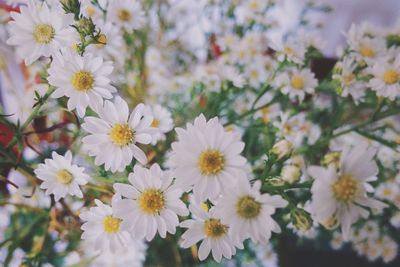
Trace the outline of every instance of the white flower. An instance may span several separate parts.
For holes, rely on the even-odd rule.
[[[174,234],[179,223],[177,215],[183,216],[187,216],[189,213],[185,205],[180,199],[182,192],[180,189],[172,185],[173,179],[171,175],[167,172],[163,172],[158,164],[154,164],[148,169],[135,165],[133,173],[129,174],[128,178],[130,185],[118,183],[114,184],[114,188],[117,194],[122,196],[123,199],[116,201],[113,207],[115,214],[123,220],[122,226],[129,231],[137,238],[145,238],[149,241],[153,239],[157,231],[163,239],[167,232]]]
[[[67,105],[69,110],[74,110],[75,109],[80,117],[84,117],[87,106],[91,107],[94,110],[103,104],[103,99],[108,99],[112,98],[112,93],[116,92],[116,89],[110,85],[110,81],[109,76],[113,70],[112,62],[108,61],[104,62],[101,57],[95,57],[90,54],[86,54],[82,57],[70,51],[66,51],[63,57],[55,58],[48,71],[49,75],[48,80],[50,84],[57,88],[51,97],[58,98],[64,96],[69,97]]]
[[[246,159],[239,154],[244,149],[244,143],[239,140],[240,136],[235,133],[226,131],[216,117],[208,121],[201,115],[195,119],[194,124],[188,123],[186,129],[176,128],[178,140],[172,144],[172,150],[171,161],[175,169],[176,182],[184,190],[188,191],[193,189],[194,194],[199,200],[216,199],[223,191],[232,187],[238,179],[245,177],[244,167],[246,163]]]
[[[130,235],[128,232],[121,229],[121,220],[115,216],[111,207],[102,203],[100,200],[95,199],[96,206],[87,211],[81,212],[80,217],[84,222],[81,228],[83,230],[82,239],[88,241],[92,245],[96,251],[101,251],[108,252],[106,251],[116,252],[126,247],[130,240]]]
[[[259,59],[256,59],[250,64],[245,68],[245,75],[248,80],[249,84],[253,87],[257,88],[261,85],[267,81],[268,73],[266,69],[265,63],[263,59],[261,58],[257,58]]]
[[[347,57],[341,62],[339,62],[337,67],[340,69],[340,74],[334,74],[332,79],[336,79],[340,81],[343,90],[341,95],[345,97],[350,95],[357,101],[364,96],[365,92],[366,86],[365,82],[359,81],[356,77],[355,70],[357,66],[352,58]]]
[[[367,63],[370,63],[374,61],[384,54],[385,54],[386,49],[385,42],[383,39],[378,38],[374,38],[364,37],[365,38],[360,38],[354,42],[350,42],[350,49],[351,49],[355,52],[355,56],[358,61],[363,61]]]
[[[100,43],[90,45],[86,48],[86,52],[103,57],[104,59],[111,60],[116,63],[116,65],[120,66],[124,63],[125,57],[124,41],[120,29],[109,22],[105,23],[97,23],[96,25],[101,31],[101,33],[98,40]]]
[[[374,192],[374,188],[368,183],[377,179],[378,168],[373,158],[376,152],[374,148],[368,147],[367,143],[360,143],[351,148],[347,147],[342,151],[340,163],[339,174],[333,165],[329,165],[327,169],[322,167],[312,166],[308,168],[308,173],[315,179],[311,189],[312,195],[312,202],[310,206],[312,212],[316,220],[328,228],[331,228],[341,224],[342,236],[347,241],[351,233],[351,225],[361,218],[367,218],[369,214],[368,208],[376,209],[380,210],[386,206],[385,204],[368,196],[368,193]]]
[[[270,238],[272,232],[280,233],[281,231],[280,227],[271,217],[275,212],[275,208],[282,208],[287,205],[287,201],[278,196],[272,196],[268,194],[260,194],[261,185],[261,181],[256,181],[252,187],[248,181],[242,180],[232,190],[222,196],[218,201],[215,208],[216,209],[215,213],[221,219],[222,223],[229,225],[232,237],[237,242],[243,242],[244,239],[249,238],[255,243],[259,242],[266,243]]]
[[[222,223],[220,219],[215,216],[215,210],[213,209],[207,212],[198,206],[191,204],[189,208],[194,218],[184,221],[179,225],[183,228],[189,228],[186,232],[182,234],[181,246],[184,248],[188,248],[203,240],[200,245],[198,253],[199,260],[205,260],[211,251],[213,258],[219,263],[223,257],[230,259],[236,252],[235,246],[239,248],[243,248],[243,244],[235,244],[230,235],[229,229],[228,225]]]
[[[133,157],[142,164],[146,164],[147,158],[145,154],[135,143],[149,144],[151,141],[151,130],[150,126],[153,119],[151,116],[143,116],[144,104],[139,104],[129,115],[129,109],[127,103],[117,95],[113,102],[106,100],[103,106],[98,108],[98,112],[99,118],[93,117],[86,117],[81,127],[91,134],[81,139],[90,156],[96,156],[95,163],[97,165],[105,164],[105,169],[114,172],[119,171],[123,171],[127,165],[131,163]]]
[[[390,100],[394,100],[396,97],[400,96],[400,56],[395,58],[391,63],[386,60],[379,60],[375,62],[373,66],[368,70],[373,76],[368,85],[371,89],[375,91],[378,96],[388,97]]]
[[[392,239],[387,236],[385,236],[382,241],[382,256],[383,262],[388,263],[394,260],[398,255],[398,245],[395,240]]]
[[[276,86],[280,88],[283,93],[289,95],[290,99],[298,98],[301,103],[304,100],[306,93],[313,94],[316,86],[319,84],[315,78],[314,72],[313,74],[310,69],[304,68],[306,69],[300,69],[292,68],[286,72],[279,74],[276,78],[274,82]]]
[[[338,250],[342,248],[344,244],[344,241],[341,234],[338,232],[334,232],[332,238],[332,240],[330,242],[331,247],[335,250]]]
[[[89,176],[85,174],[83,168],[72,164],[72,153],[69,151],[67,151],[64,157],[54,152],[52,154],[52,159],[45,159],[45,164],[40,164],[34,171],[38,179],[43,181],[39,187],[46,190],[46,195],[53,194],[56,201],[64,197],[68,194],[76,196],[82,198],[83,196],[79,186],[86,184],[89,179]]]
[[[283,42],[280,46],[273,44],[272,47],[273,48],[278,51],[278,59],[279,61],[283,61],[286,59],[293,62],[297,64],[302,64],[304,60],[305,56],[306,49],[303,43],[294,38],[289,38],[289,39]]]
[[[70,42],[71,37],[73,37],[74,29],[69,26],[72,22],[72,17],[62,13],[50,10],[46,3],[40,4],[33,1],[28,1],[27,6],[20,6],[20,13],[14,12],[10,14],[13,20],[9,22],[9,29],[11,37],[7,41],[8,44],[17,46],[17,52],[18,56],[24,59],[26,65],[30,65],[40,57],[43,56],[47,57],[54,56],[64,46],[68,46]]]
[[[301,175],[301,171],[299,167],[297,165],[291,164],[286,164],[288,165],[284,165],[281,172],[281,178],[286,182],[291,184],[296,182],[299,181]]]
[[[379,185],[376,190],[376,196],[381,199],[385,200],[394,201],[397,195],[400,194],[400,189],[398,185],[394,182],[387,182],[379,184]]]
[[[160,140],[164,140],[165,138],[165,134],[173,129],[173,121],[172,116],[170,111],[160,105],[156,105],[150,106],[146,106],[145,109],[144,114],[147,115],[152,116],[153,120],[150,126],[151,128],[155,129],[154,133],[152,137],[153,138],[152,143],[154,145]]]
[[[144,23],[144,13],[140,4],[139,1],[133,0],[114,0],[110,2],[107,13],[107,21],[110,21],[123,28],[129,31],[140,28]]]

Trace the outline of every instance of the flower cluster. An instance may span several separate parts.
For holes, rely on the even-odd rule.
[[[194,265],[200,261],[230,263],[237,260],[250,264],[278,265],[279,247],[290,247],[281,236],[328,241],[334,250],[350,248],[370,261],[396,262],[400,238],[395,234],[400,227],[400,27],[380,28],[368,24],[352,25],[345,37],[347,42],[333,62],[322,55],[325,43],[318,35],[317,28],[303,16],[298,26],[283,35],[282,40],[271,40],[269,34],[277,25],[280,4],[270,0],[209,1],[69,0],[12,0],[5,5],[7,12],[0,12],[0,176],[1,207],[0,244],[8,249],[0,252],[0,263],[6,266],[87,266]],[[303,14],[331,9],[308,3]],[[321,71],[320,63],[329,71]]]

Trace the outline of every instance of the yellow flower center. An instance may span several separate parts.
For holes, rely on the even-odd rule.
[[[86,13],[88,17],[93,17],[96,13],[96,9],[92,6],[88,6],[86,9]]]
[[[291,80],[291,84],[293,88],[298,89],[300,90],[304,88],[305,81],[304,80],[300,75],[295,74],[295,75],[292,76]]]
[[[228,226],[225,225],[221,223],[219,219],[210,219],[206,220],[203,227],[204,227],[204,232],[207,237],[212,238],[218,238],[226,234],[228,230]]]
[[[358,191],[358,182],[353,176],[349,175],[342,175],[333,185],[332,187],[335,198],[339,201],[348,203],[349,202],[353,201],[357,195]]]
[[[345,85],[350,85],[354,78],[354,75],[350,73],[350,74],[345,75],[343,76],[343,80]]]
[[[160,120],[156,118],[154,118],[150,126],[150,127],[154,128],[158,128],[160,124]]]
[[[223,154],[219,151],[214,149],[207,149],[200,154],[198,161],[198,167],[201,173],[208,176],[215,175],[219,173],[224,169],[225,163],[225,158]]]
[[[124,146],[133,143],[134,139],[134,131],[130,128],[128,124],[115,124],[112,128],[109,134],[109,136],[111,140],[115,145]]]
[[[251,196],[247,195],[248,196],[244,196],[239,199],[236,205],[236,209],[239,216],[245,219],[252,219],[257,218],[261,211],[261,203],[255,200],[255,198]]]
[[[94,82],[94,78],[92,74],[91,73],[87,71],[82,70],[73,74],[71,78],[71,82],[73,87],[78,91],[86,91],[90,90],[93,86]]]
[[[33,32],[33,38],[37,43],[42,44],[47,44],[51,42],[55,35],[55,31],[53,27],[49,24],[44,23],[42,24],[37,24],[34,29]]]
[[[59,170],[56,174],[56,179],[59,183],[67,185],[71,183],[73,180],[73,176],[70,172],[65,169],[61,169],[63,170]]]
[[[289,55],[293,55],[294,53],[294,52],[293,48],[289,47],[290,46],[285,46],[283,49],[284,54]]]
[[[389,69],[384,72],[383,79],[385,83],[390,85],[398,82],[400,77],[399,72],[393,69]]]
[[[139,206],[142,211],[147,214],[153,215],[158,214],[161,210],[165,208],[165,198],[163,192],[159,190],[155,189],[149,189],[143,192],[142,192],[138,200],[139,202]]]
[[[375,50],[372,48],[368,46],[361,46],[359,51],[362,56],[365,57],[371,58],[375,56]]]
[[[98,44],[97,42],[96,47],[101,48],[102,48],[106,45],[108,40],[107,39],[106,35],[104,34],[100,34],[97,40],[98,40]]]
[[[116,218],[110,215],[107,215],[103,220],[103,226],[104,232],[108,233],[109,234],[114,234],[118,232],[119,232],[120,229],[121,219]]]
[[[391,189],[387,188],[386,187],[383,191],[383,196],[388,197],[392,195],[392,193]]]
[[[131,12],[129,10],[125,9],[119,9],[117,13],[117,17],[123,22],[127,22],[131,20],[132,16]]]

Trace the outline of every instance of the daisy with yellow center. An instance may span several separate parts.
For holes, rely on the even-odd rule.
[[[43,56],[46,57],[55,56],[63,46],[67,47],[74,37],[74,29],[69,26],[72,22],[66,14],[56,9],[50,10],[46,3],[40,3],[33,1],[27,1],[26,5],[22,5],[20,8],[20,12],[10,12],[11,19],[8,26],[9,27],[10,37],[7,41],[7,44],[17,46],[17,53],[19,57],[25,60],[25,64],[29,65],[38,59]]]
[[[166,237],[167,232],[174,234],[179,223],[178,216],[184,216],[188,215],[188,211],[185,205],[180,199],[182,193],[180,189],[172,185],[173,179],[169,172],[163,172],[158,164],[154,164],[148,169],[135,164],[134,168],[134,172],[129,175],[128,179],[130,184],[124,184],[118,183],[114,184],[114,188],[117,194],[124,198],[115,202],[114,207],[115,213],[118,217],[123,219],[122,227],[132,233],[135,238],[145,238],[149,241],[153,239],[157,232],[162,238]]]
[[[282,93],[287,94],[292,100],[299,99],[299,101],[303,101],[306,94],[313,94],[318,82],[315,78],[314,72],[313,74],[310,69],[304,68],[306,69],[296,69],[292,68],[287,71],[282,73],[277,76],[274,82],[277,87],[281,89]]]
[[[201,201],[208,199],[216,199],[222,192],[234,186],[238,179],[243,179],[245,176],[244,167],[246,160],[240,154],[245,145],[239,140],[240,136],[237,132],[229,132],[225,130],[216,117],[208,121],[201,115],[195,119],[194,124],[188,124],[186,129],[177,128],[178,140],[172,144],[172,152],[171,161],[172,165],[175,169],[175,173],[177,180],[177,184],[185,190],[189,191],[193,189],[194,194]]]
[[[154,145],[158,143],[160,141],[165,140],[166,136],[166,133],[170,132],[173,128],[174,124],[172,117],[172,115],[170,111],[164,107],[160,105],[156,104],[157,105],[146,105],[144,113],[148,116],[152,116],[153,120],[150,126],[153,130],[152,139],[152,144]]]
[[[360,143],[353,147],[344,147],[341,155],[339,167],[340,173],[337,172],[337,167],[332,164],[327,168],[312,166],[308,168],[309,175],[315,179],[311,189],[312,195],[312,201],[310,207],[312,213],[317,221],[326,226],[328,221],[333,221],[329,224],[335,226],[340,225],[342,231],[343,239],[348,240],[351,234],[351,225],[357,221],[360,217],[367,218],[369,214],[368,208],[379,210],[385,208],[385,204],[367,195],[367,193],[374,193],[374,188],[368,183],[377,179],[378,168],[374,160],[376,150],[365,143]]]
[[[148,144],[152,141],[152,135],[154,130],[150,126],[153,120],[151,116],[144,115],[144,104],[139,104],[130,114],[127,103],[121,97],[116,97],[113,102],[106,100],[103,107],[98,108],[98,112],[99,118],[93,117],[86,117],[81,127],[90,134],[82,139],[82,140],[89,152],[89,155],[96,157],[95,162],[96,165],[104,164],[105,169],[114,172],[119,171],[123,171],[127,165],[131,163],[132,159],[134,158],[144,165],[147,161],[147,158],[143,151],[137,146],[137,143]]]
[[[68,150],[64,156],[59,155],[55,152],[52,153],[52,159],[46,159],[44,164],[40,164],[34,171],[38,179],[43,181],[42,182],[39,188],[46,189],[46,195],[53,194],[56,201],[64,197],[68,194],[74,196],[82,198],[83,196],[79,186],[86,184],[89,179],[89,176],[85,174],[83,168],[72,164],[72,153]]]
[[[220,218],[216,216],[215,209],[206,210],[197,205],[191,204],[190,209],[193,219],[186,220],[181,223],[180,226],[187,229],[182,236],[181,246],[184,248],[188,248],[193,246],[201,240],[201,243],[198,252],[198,256],[200,260],[205,260],[211,251],[214,261],[220,262],[223,257],[230,259],[236,252],[236,247],[241,248],[242,244],[241,242],[235,243],[231,237],[230,226],[222,222]]]
[[[141,27],[144,23],[144,13],[141,6],[139,1],[135,0],[134,1],[130,0],[113,0],[110,4],[107,10],[107,21],[111,21],[122,28],[124,28],[129,31],[137,29]]]
[[[375,61],[372,67],[369,68],[368,71],[373,77],[369,80],[368,86],[379,96],[386,97],[390,99],[390,100],[394,100],[400,96],[400,56],[397,55],[396,57],[391,59],[388,61],[383,59]]]
[[[92,207],[88,210],[81,212],[80,217],[83,222],[81,229],[83,230],[82,239],[87,241],[94,249],[95,251],[104,252],[110,252],[114,253],[125,248],[131,241],[131,237],[129,233],[122,228],[122,220],[114,215],[113,208],[96,199],[95,200],[96,206]]]
[[[229,194],[224,194],[218,201],[215,208],[216,210],[216,214],[224,224],[229,224],[233,239],[237,242],[242,242],[249,237],[255,243],[261,242],[266,243],[269,239],[271,235],[271,232],[280,232],[280,227],[271,217],[274,213],[276,208],[282,208],[287,205],[287,201],[278,196],[272,196],[268,194],[260,194],[261,185],[261,181],[256,181],[252,187],[247,180],[241,180],[236,187],[231,190]]]
[[[356,76],[355,71],[358,65],[352,57],[346,57],[343,61],[339,62],[336,67],[341,72],[333,75],[333,79],[340,81],[342,90],[341,95],[345,97],[351,95],[354,100],[357,101],[363,97],[365,93],[367,86],[365,81],[358,80]]]
[[[108,99],[112,98],[112,93],[116,92],[115,88],[111,86],[109,76],[113,70],[112,62],[104,62],[101,57],[94,57],[90,54],[86,54],[82,57],[70,50],[64,52],[64,58],[62,61],[58,56],[54,59],[48,71],[49,75],[48,80],[50,84],[57,88],[51,97],[58,98],[64,96],[68,96],[67,106],[69,110],[77,110],[78,116],[83,117],[85,114],[86,108],[89,107],[94,110],[100,105],[101,106],[104,99]]]

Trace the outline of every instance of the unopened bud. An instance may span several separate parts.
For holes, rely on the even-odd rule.
[[[301,174],[301,171],[299,167],[295,165],[286,165],[282,168],[281,175],[281,179],[290,184],[297,182],[300,178]]]
[[[266,180],[266,184],[268,185],[277,186],[281,186],[285,185],[285,181],[280,178],[282,177],[273,177]]]
[[[322,164],[327,166],[333,164],[334,164],[334,166],[338,167],[340,162],[340,152],[332,152],[327,154],[326,154],[322,160]]]
[[[291,216],[292,222],[293,224],[296,228],[297,229],[303,232],[305,232],[309,230],[312,226],[313,222],[309,213],[302,209],[299,208],[292,211]]]
[[[80,3],[79,0],[62,0],[60,1],[65,12],[65,13],[69,14],[68,13],[74,14],[78,13],[79,14],[80,7]]]
[[[290,155],[292,151],[293,147],[291,143],[285,139],[283,139],[276,143],[275,143],[271,150],[271,152],[277,156],[279,160],[285,157]]]
[[[80,18],[76,25],[77,29],[79,32],[84,34],[88,36],[95,32],[95,26],[91,18],[81,17],[83,18]]]

